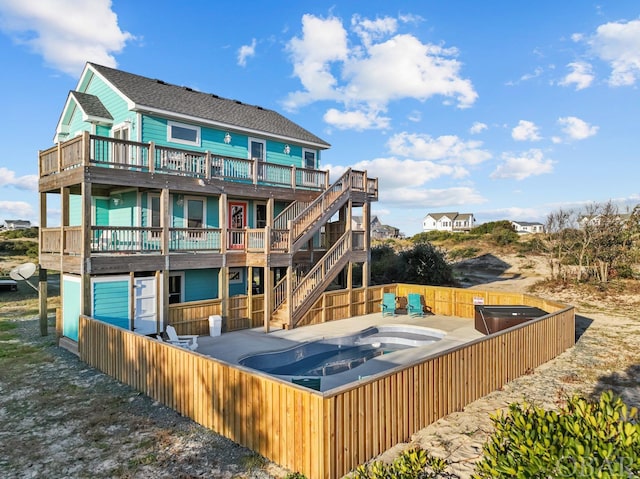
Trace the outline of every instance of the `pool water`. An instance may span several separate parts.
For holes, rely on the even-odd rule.
[[[423,327],[406,325],[391,325],[371,327],[352,335],[305,343],[286,350],[253,355],[240,360],[240,364],[274,375],[299,376],[326,376],[336,374],[353,369],[372,359],[400,350],[434,343],[446,335],[441,331]]]

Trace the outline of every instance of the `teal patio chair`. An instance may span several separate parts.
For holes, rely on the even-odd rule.
[[[396,297],[395,293],[383,293],[383,300],[381,304],[382,312],[382,316],[388,315],[395,316],[396,310]]]
[[[420,294],[414,293],[409,293],[408,296],[407,313],[411,316],[420,316],[420,317],[424,316],[424,311]]]

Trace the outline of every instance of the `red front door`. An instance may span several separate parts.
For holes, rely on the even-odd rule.
[[[245,228],[247,224],[247,202],[228,202],[228,217],[229,239],[229,249],[243,249],[245,242]]]

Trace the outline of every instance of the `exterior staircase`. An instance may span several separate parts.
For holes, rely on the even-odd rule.
[[[352,233],[349,224],[345,232],[330,248],[324,255],[304,276],[300,277],[289,267],[288,274],[274,286],[274,308],[270,317],[270,329],[291,328],[295,326],[314,303],[349,262],[352,245]],[[292,256],[329,221],[350,198],[354,179],[354,173],[349,169],[329,188],[313,201],[305,204],[295,202],[275,218],[273,231],[281,233],[272,237],[282,246],[283,234],[288,236],[286,249]]]

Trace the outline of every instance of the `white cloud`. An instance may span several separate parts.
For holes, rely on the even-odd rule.
[[[243,67],[246,66],[246,62],[247,58],[253,57],[255,54],[256,40],[254,37],[250,45],[244,45],[239,48],[238,53],[238,57],[237,64]]]
[[[503,155],[503,161],[489,177],[496,179],[511,179],[522,180],[528,177],[553,172],[553,161],[549,159],[545,159],[542,151],[538,149],[532,149],[516,156],[507,153]]]
[[[460,77],[461,64],[457,59],[457,49],[423,43],[413,35],[397,33],[398,20],[388,17],[372,20],[355,16],[351,24],[351,32],[347,32],[341,20],[334,17],[324,19],[308,14],[302,17],[302,36],[290,39],[287,48],[291,55],[295,75],[301,82],[304,89],[289,93],[284,103],[285,109],[292,110],[316,101],[330,100],[342,103],[345,111],[376,112],[385,111],[389,102],[407,98],[424,101],[435,96],[443,96],[448,101],[455,100],[459,109],[471,106],[478,97],[470,80]]]
[[[564,79],[558,83],[563,86],[570,86],[575,84],[576,90],[581,90],[590,86],[594,79],[594,75],[592,69],[592,67],[589,63],[577,61],[578,62],[573,62],[567,65],[572,71],[564,77]]]
[[[333,126],[341,130],[352,129],[357,131],[361,131],[369,129],[385,129],[389,127],[390,120],[388,117],[380,116],[380,112],[374,111],[364,111],[360,110],[352,111],[346,111],[342,112],[336,109],[332,108],[327,111],[323,117],[324,121]]]
[[[58,0],[54,2],[37,0],[0,0],[1,21],[0,28],[11,37],[15,43],[27,45],[32,51],[42,56],[48,65],[76,77],[88,60],[93,62],[112,67],[118,66],[113,54],[121,53],[128,41],[134,39],[133,35],[119,28],[117,16],[112,10],[111,0]]]
[[[479,122],[474,122],[469,131],[470,131],[471,134],[477,134],[489,128],[485,123]]]
[[[363,44],[367,47],[371,45],[372,41],[381,39],[388,35],[396,32],[397,28],[397,19],[390,17],[378,18],[375,20],[371,20],[366,18],[362,18],[358,15],[354,15],[351,21],[352,27],[354,31],[360,38]]]
[[[611,22],[599,26],[594,35],[586,40],[595,54],[604,61],[608,62],[611,68],[611,74],[609,78],[609,84],[613,86],[626,86],[635,84],[640,77],[640,20],[634,20],[627,22]],[[576,37],[579,41],[583,37]]]
[[[524,120],[520,120],[517,126],[513,128],[512,133],[512,138],[517,141],[537,141],[541,139],[539,132],[539,128],[532,122]]]
[[[30,219],[34,215],[34,211],[32,207],[29,203],[22,201],[8,201],[0,200],[0,213],[4,218],[11,219]]]
[[[285,108],[292,110],[318,100],[334,99],[338,97],[338,93],[335,89],[338,82],[331,72],[331,62],[346,61],[348,55],[347,34],[340,19],[333,17],[323,19],[306,13],[302,19],[302,38],[295,37],[290,40],[287,46],[294,66],[294,75],[299,78],[305,90],[291,93],[285,103]]]
[[[562,126],[562,131],[567,135],[570,140],[582,140],[595,135],[600,127],[596,126],[592,126],[577,117],[570,116],[568,117],[563,117],[558,119],[557,123]]]
[[[38,191],[38,175],[27,175],[16,177],[15,172],[4,167],[0,167],[0,188],[10,186],[21,190]]]
[[[392,154],[421,160],[438,161],[446,164],[475,165],[490,159],[491,155],[488,151],[481,149],[482,141],[464,141],[454,135],[445,135],[435,138],[425,134],[414,134],[403,132],[394,135],[388,140],[387,145]]]

